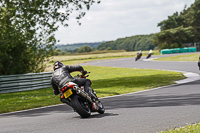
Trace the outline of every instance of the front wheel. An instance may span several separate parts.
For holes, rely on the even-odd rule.
[[[73,107],[79,115],[83,118],[88,118],[91,114],[91,110],[90,109],[83,99],[83,98],[77,95],[74,95],[71,100],[72,105]]]
[[[98,111],[99,114],[104,114],[105,110],[104,106],[99,100],[97,104],[99,108]]]

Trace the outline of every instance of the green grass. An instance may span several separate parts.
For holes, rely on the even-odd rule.
[[[3,113],[17,111],[26,109],[30,109],[33,108],[46,106],[51,105],[58,104],[59,102],[58,103],[59,96],[55,96],[53,93],[52,88],[45,88],[47,89],[42,89],[29,91],[19,92],[14,93],[2,94],[0,96],[0,113]]]
[[[178,128],[171,130],[160,132],[163,133],[200,133],[200,123],[196,123],[198,124],[189,125],[184,127]]]
[[[183,73],[175,72],[158,70],[144,69],[121,68],[109,67],[85,66],[84,66],[85,70],[89,71],[91,72],[89,78],[93,81],[92,87],[96,92],[99,97],[103,97],[122,94],[132,92],[140,91],[150,89],[156,87],[172,84],[177,80],[186,78],[181,74]],[[59,101],[59,96],[54,96],[52,88],[43,89],[28,91],[20,92],[4,94],[0,94],[0,113],[12,112],[15,111],[34,108],[46,106],[50,105],[61,104],[60,99]],[[72,74],[77,75],[77,72]]]
[[[139,69],[125,68],[105,67],[96,67],[93,70],[93,66],[88,66],[87,65],[86,70],[90,71],[91,70],[90,78],[93,82],[92,86],[99,96],[102,97],[115,95],[122,94],[144,90],[146,90],[152,88],[166,85],[171,84],[173,84],[175,80],[183,79],[185,77],[180,73],[176,73],[170,71],[166,71],[147,69]]]
[[[199,59],[199,54],[197,53],[194,54],[180,55],[168,57],[163,57],[156,59],[153,60],[164,61],[198,61]]]

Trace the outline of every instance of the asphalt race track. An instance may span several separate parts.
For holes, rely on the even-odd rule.
[[[95,61],[83,64],[86,65],[111,66],[117,67],[136,68],[143,68],[160,69],[182,71],[187,72],[191,72],[192,78],[195,81],[185,80],[179,84],[156,88],[146,91],[112,97],[102,98],[101,100],[104,104],[106,110],[105,114],[100,115],[97,113],[93,113],[91,117],[83,120],[78,114],[74,113],[71,108],[64,104],[36,109],[24,111],[5,114],[0,115],[0,133],[56,133],[96,133],[154,133],[177,127],[184,126],[188,124],[192,124],[200,121],[200,83],[199,70],[196,62],[168,62],[148,61],[143,58],[135,62],[134,57],[132,58],[116,59],[100,61]],[[153,58],[160,57],[158,56],[153,56]],[[164,55],[168,57],[172,55]]]

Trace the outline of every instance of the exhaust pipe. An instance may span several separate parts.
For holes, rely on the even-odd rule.
[[[88,94],[88,92],[87,94],[84,90],[83,92],[79,87],[74,87],[75,91],[76,89],[77,94],[79,94],[83,97],[87,99],[90,103],[94,103],[93,102],[91,98]]]

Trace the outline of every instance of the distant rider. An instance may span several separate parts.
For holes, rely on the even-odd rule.
[[[151,54],[153,54],[153,52],[151,48],[149,52]]]
[[[200,55],[199,58],[198,65],[200,71]]]
[[[59,88],[61,88],[68,82],[72,82],[76,83],[80,88],[80,86],[84,86],[85,93],[86,92],[94,98],[96,99],[97,98],[95,94],[94,93],[93,89],[91,87],[91,82],[90,80],[85,78],[81,78],[77,79],[72,77],[70,73],[75,71],[79,71],[84,75],[88,72],[84,70],[82,66],[72,66],[64,65],[62,62],[56,61],[53,66],[54,73],[53,74],[51,80],[51,84],[53,88],[54,94],[57,95],[60,93]],[[63,99],[61,94],[61,102],[65,103],[69,104],[68,103],[64,97]]]
[[[142,54],[142,50],[141,50],[137,53],[141,58]]]

